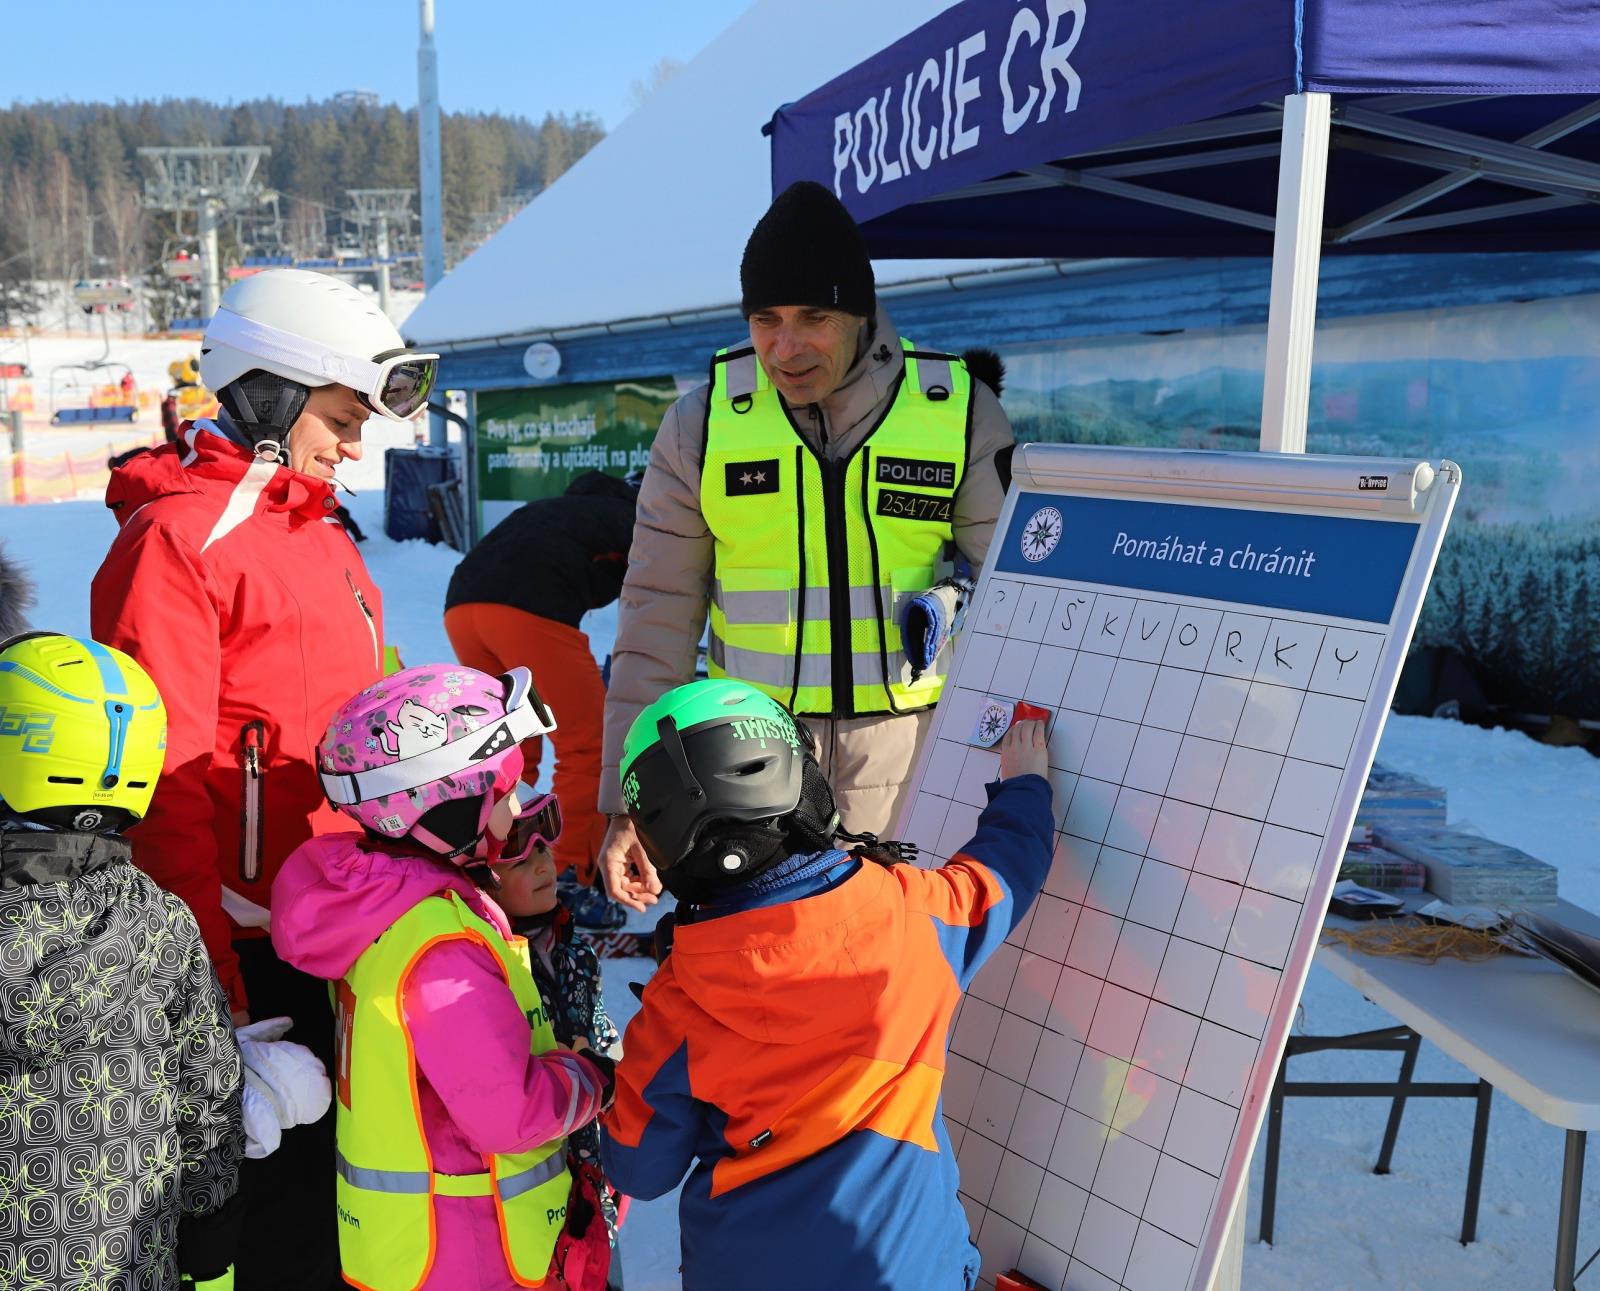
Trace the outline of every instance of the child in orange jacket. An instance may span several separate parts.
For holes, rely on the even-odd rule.
[[[968,1291],[977,1285],[978,1255],[957,1197],[957,1165],[939,1112],[948,1030],[959,995],[1037,897],[1050,865],[1053,825],[1042,722],[1019,722],[1001,744],[1001,774],[971,842],[939,870],[892,862],[875,838],[851,855],[833,848],[839,819],[804,730],[781,706],[743,683],[715,679],[677,688],[642,713],[628,734],[621,765],[624,795],[646,852],[680,905],[671,952],[643,994],[641,1010],[626,1031],[615,1106],[603,1126],[602,1156],[607,1176],[628,1196],[659,1197],[688,1174],[680,1204],[684,1291],[842,1287],[908,1291]]]

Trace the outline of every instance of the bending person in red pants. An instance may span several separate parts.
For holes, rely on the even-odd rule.
[[[596,857],[608,823],[597,807],[600,775],[604,686],[580,623],[585,612],[610,604],[620,595],[634,524],[638,483],[590,470],[574,479],[562,496],[528,502],[490,531],[461,561],[448,584],[444,625],[460,662],[496,676],[518,666],[527,667],[556,712],[559,726],[550,737],[555,750],[554,791],[562,802],[568,823],[554,851],[559,871],[573,870],[583,885],[593,884]],[[523,745],[529,781],[536,774],[540,755],[540,736]]]

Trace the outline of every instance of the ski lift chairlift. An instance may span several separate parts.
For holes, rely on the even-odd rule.
[[[128,364],[101,360],[86,363],[59,365],[51,369],[50,386],[50,424],[55,426],[134,423],[138,416],[138,406],[120,405],[93,406],[84,392],[85,385],[90,387],[113,375],[119,383],[123,374],[132,374]],[[86,374],[81,378],[73,378],[74,373]]]

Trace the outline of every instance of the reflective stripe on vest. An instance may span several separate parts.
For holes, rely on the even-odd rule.
[[[744,680],[801,714],[860,716],[920,710],[938,701],[951,647],[913,684],[897,626],[904,603],[936,582],[953,536],[953,500],[965,472],[971,397],[967,367],[953,356],[922,353],[904,340],[905,372],[880,420],[848,459],[827,461],[810,449],[750,348],[722,352],[713,360],[700,495],[702,511],[715,542],[715,576],[711,594],[709,674]]]
[[[441,942],[469,940],[492,953],[530,1026],[532,1053],[547,1052],[559,1047],[528,965],[524,941],[508,942],[453,892],[419,902],[366,949],[337,988],[338,1031],[336,1192],[342,1269],[348,1281],[372,1291],[411,1291],[425,1281],[434,1262],[436,1230],[435,1196],[488,1198],[494,1203],[506,1264],[518,1286],[542,1286],[565,1218],[571,1181],[563,1138],[524,1153],[490,1155],[483,1172],[455,1175],[434,1172],[418,1107],[418,1077],[402,1004],[406,980],[425,951]]]
[[[799,592],[729,591],[717,580],[713,583],[712,600],[723,612],[726,617],[738,622],[760,623],[786,621],[795,617],[800,604]],[[893,588],[852,587],[848,590],[850,615],[852,619],[876,617],[880,595],[886,605],[894,600]],[[811,587],[804,590],[804,613],[807,620],[826,619],[831,612],[829,588]]]
[[[464,1175],[432,1174],[427,1171],[390,1171],[359,1168],[349,1163],[342,1154],[336,1152],[336,1168],[340,1177],[353,1186],[371,1191],[407,1194],[424,1194],[430,1192],[430,1179],[434,1195],[461,1197],[488,1197],[498,1192],[502,1200],[510,1200],[555,1178],[566,1170],[564,1154],[556,1154],[521,1172],[498,1181],[488,1172]]]

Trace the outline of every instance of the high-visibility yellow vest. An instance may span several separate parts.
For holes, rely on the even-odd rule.
[[[830,461],[812,449],[790,418],[807,416],[804,409],[787,409],[750,347],[721,351],[713,361],[700,496],[703,515],[716,542],[708,675],[745,681],[799,713],[845,717],[916,711],[933,705],[941,694],[950,648],[913,683],[902,647],[897,617],[904,602],[937,582],[953,533],[953,501],[966,467],[971,401],[970,376],[956,356],[923,352],[904,340],[905,372],[882,419],[848,458]]]
[[[418,1102],[418,1073],[402,1006],[405,982],[424,952],[443,941],[475,941],[493,953],[532,1029],[532,1053],[554,1050],[558,1044],[526,959],[526,942],[509,943],[453,892],[419,902],[365,951],[337,987],[337,1208],[342,1269],[347,1280],[368,1291],[411,1291],[426,1279],[436,1254],[435,1196],[481,1196],[494,1198],[505,1258],[516,1283],[534,1288],[544,1283],[565,1217],[571,1182],[563,1138],[525,1153],[491,1155],[482,1174],[446,1175],[433,1171]]]

